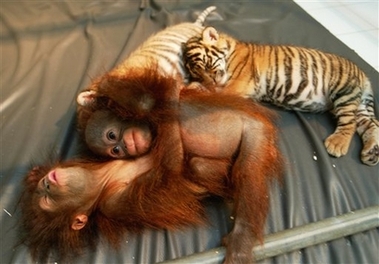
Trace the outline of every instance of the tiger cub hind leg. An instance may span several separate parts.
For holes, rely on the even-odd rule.
[[[373,119],[370,125],[370,128],[365,131],[364,134],[361,135],[364,146],[361,152],[361,159],[364,164],[371,166],[373,166],[377,164],[379,160],[379,123],[377,120]]]
[[[365,164],[371,166],[376,165],[379,161],[379,121],[376,119],[374,111],[374,97],[370,81],[366,79],[363,85],[363,90],[360,104],[359,104],[357,112],[356,111],[357,132],[360,136],[362,140],[363,146],[361,153],[361,161]]]
[[[361,161],[365,164],[371,166],[376,165],[379,161],[379,121],[375,117],[374,112],[373,101],[372,96],[368,99],[363,100],[358,109],[357,114],[357,132],[361,137],[363,145],[363,148],[361,152]]]
[[[367,117],[365,114],[362,118],[358,113],[356,126],[353,122],[347,125],[339,126],[338,125],[336,131],[327,138],[324,143],[327,150],[329,154],[336,157],[340,157],[346,154],[350,145],[351,140],[356,130],[360,136],[363,142],[363,146],[360,157],[362,162],[367,165],[371,166],[375,166],[379,161],[379,121],[372,117]]]

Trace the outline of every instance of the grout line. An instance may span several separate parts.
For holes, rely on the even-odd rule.
[[[343,0],[330,2],[320,1],[316,1],[294,0],[294,2],[307,12],[311,16],[320,23],[334,35],[352,49],[363,59],[378,71],[379,69],[379,61],[372,58],[378,54],[378,50],[371,50],[371,52],[367,52],[367,46],[378,48],[378,35],[379,25],[375,26],[365,18],[368,17],[359,8],[360,12],[356,12],[351,8],[351,4],[356,5],[364,5],[368,3],[375,3],[375,1],[349,1]],[[357,34],[357,41],[367,40],[367,41],[359,45],[344,37],[352,36]],[[333,16],[328,19],[320,17],[320,13],[324,10]],[[344,33],[338,33],[338,29],[334,26],[340,24],[344,26]],[[308,3],[314,3],[316,7],[312,8],[312,4]],[[341,12],[336,12],[339,7]],[[367,55],[371,53],[371,56]],[[359,27],[362,28],[360,31]]]

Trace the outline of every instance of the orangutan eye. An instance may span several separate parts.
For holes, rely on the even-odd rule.
[[[120,158],[125,156],[125,152],[123,148],[121,146],[117,145],[118,146],[114,146],[110,151],[110,155],[115,158]]]
[[[116,138],[117,138],[115,133],[113,131],[109,131],[108,135],[108,139],[112,141],[116,140]]]
[[[44,185],[46,190],[50,190],[50,186],[49,183],[46,179],[45,177],[44,181]]]
[[[115,146],[112,150],[112,154],[117,156],[121,154],[120,153],[121,151],[119,146]]]

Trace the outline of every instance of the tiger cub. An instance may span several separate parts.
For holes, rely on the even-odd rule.
[[[337,126],[334,133],[327,137],[324,143],[329,154],[338,157],[346,154],[353,136],[356,130],[361,137],[364,145],[360,155],[363,163],[372,166],[377,165],[379,158],[379,123],[374,114],[374,100],[371,85],[366,75],[354,63],[336,55],[302,47],[262,45],[251,43],[241,42],[225,34],[219,34],[214,27],[207,27],[197,36],[190,38],[183,47],[183,59],[186,67],[193,81],[199,82],[206,87],[215,87],[216,91],[250,97],[264,102],[268,102],[287,109],[304,111],[317,112],[332,110],[337,118]]]
[[[195,22],[186,22],[171,26],[164,29],[151,36],[146,40],[135,50],[119,65],[105,74],[97,78],[91,83],[89,87],[79,93],[77,97],[77,114],[78,124],[86,124],[89,114],[102,85],[107,82],[107,78],[125,78],[137,73],[141,76],[149,73],[152,67],[158,68],[159,73],[166,76],[176,77],[179,82],[187,83],[188,77],[182,59],[182,45],[192,37],[200,34],[204,28],[204,23],[207,16],[217,8],[214,6],[210,6],[201,12]],[[176,101],[176,94],[180,92],[175,90],[172,95]],[[84,130],[84,127],[78,127],[79,131]]]

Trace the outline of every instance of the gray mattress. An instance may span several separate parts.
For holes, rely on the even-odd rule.
[[[1,166],[0,179],[1,263],[32,263],[26,247],[15,245],[18,236],[17,225],[19,214],[16,206],[22,178],[31,165],[41,163],[51,158],[70,158],[77,155],[80,143],[75,128],[75,100],[77,93],[88,85],[92,78],[107,71],[120,62],[148,36],[166,26],[185,21],[194,21],[199,12],[211,5],[217,5],[217,12],[209,17],[206,23],[243,40],[265,43],[298,45],[315,48],[341,55],[353,61],[365,71],[371,80],[374,89],[377,117],[379,101],[378,73],[349,48],[336,38],[292,1],[204,1],[168,0],[146,1],[128,0],[110,1],[35,1],[1,4],[0,12],[1,90]],[[279,115],[280,146],[287,160],[284,185],[272,187],[271,207],[266,227],[266,234],[273,234],[354,211],[369,208],[374,208],[374,222],[378,224],[378,208],[379,200],[379,165],[372,167],[361,164],[359,156],[362,145],[358,135],[354,135],[348,155],[338,159],[328,155],[322,141],[334,130],[335,121],[331,114],[308,114],[275,109]],[[220,247],[221,238],[231,229],[228,205],[217,199],[206,200],[209,222],[208,226],[190,227],[174,232],[163,230],[146,230],[140,235],[126,235],[120,250],[114,251],[105,244],[100,244],[95,252],[86,252],[74,261],[78,263],[153,263],[186,256]],[[361,231],[314,245],[306,245],[284,251],[280,250],[271,257],[260,259],[258,263],[378,263],[379,234],[377,226]],[[298,234],[290,235],[285,245],[299,238]],[[339,220],[328,224],[332,234],[334,225],[338,226]],[[353,226],[363,226],[358,217]],[[222,249],[218,249],[212,253],[222,256]],[[199,258],[208,263],[208,255]],[[310,233],[311,241],[318,232]]]

